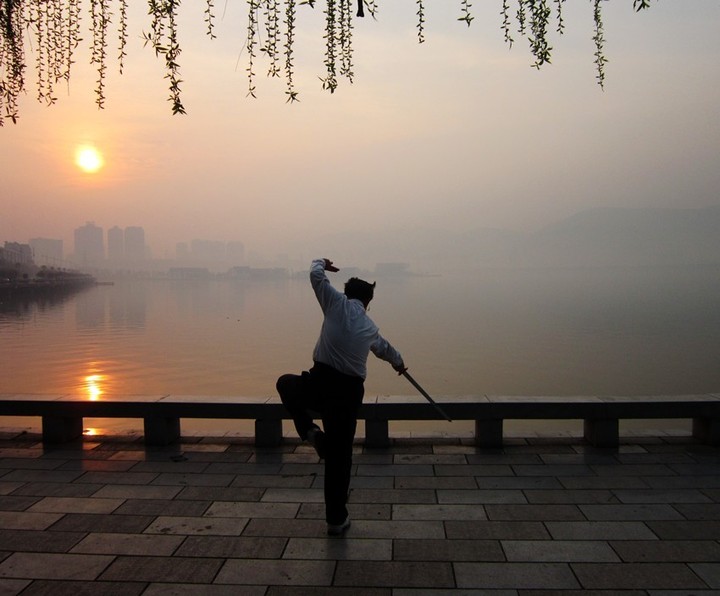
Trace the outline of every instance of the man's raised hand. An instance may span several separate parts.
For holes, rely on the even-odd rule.
[[[332,261],[326,258],[324,260],[324,267],[326,271],[334,272],[338,272],[339,270],[338,268],[334,266]]]

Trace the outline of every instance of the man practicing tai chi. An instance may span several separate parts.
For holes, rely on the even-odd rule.
[[[375,285],[357,278],[351,278],[345,283],[344,294],[332,287],[325,271],[338,272],[329,259],[318,259],[311,262],[310,281],[324,315],[321,332],[313,353],[314,366],[308,371],[303,371],[301,375],[285,374],[278,379],[276,386],[282,401],[292,416],[300,438],[312,444],[321,459],[325,460],[324,494],[326,509],[327,533],[335,536],[342,535],[351,525],[346,505],[350,481],[353,443],[357,424],[357,413],[364,395],[364,383],[367,373],[367,358],[370,351],[380,358],[388,362],[400,373],[406,370],[402,357],[380,334],[378,328],[365,312],[373,297]],[[310,411],[319,413],[322,418],[324,431],[314,423]]]

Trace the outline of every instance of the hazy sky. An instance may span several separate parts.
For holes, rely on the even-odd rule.
[[[720,35],[720,3],[715,0],[658,0],[647,12],[633,13],[631,0],[603,2],[607,58],[605,91],[595,83],[592,2],[565,2],[566,35],[552,35],[553,63],[536,72],[524,38],[508,50],[500,29],[500,0],[474,2],[472,27],[459,22],[460,1],[427,0],[426,43],[417,45],[414,1],[381,0],[377,19],[355,20],[355,84],[342,83],[333,96],[319,88],[323,73],[322,2],[313,10],[298,6],[297,76],[301,103],[285,104],[284,82],[264,78],[265,61],[258,64],[257,99],[247,98],[244,1],[217,2],[217,40],[205,37],[201,2],[181,6],[181,72],[187,116],[171,116],[162,64],[139,37],[149,26],[144,3],[134,3],[124,75],[111,62],[105,111],[94,107],[94,72],[88,65],[87,40],[78,54],[70,89],[58,88],[59,104],[48,108],[35,102],[34,76],[21,102],[20,123],[0,128],[0,240],[26,241],[32,237],[64,238],[67,253],[72,250],[72,230],[90,220],[102,227],[142,225],[156,256],[173,253],[176,242],[200,238],[245,242],[247,249],[273,254],[328,233],[380,232],[435,227],[453,232],[491,226],[529,231],[588,207],[615,206],[697,207],[720,203]],[[73,163],[77,145],[93,143],[104,155],[105,167],[94,175],[82,173]],[[325,252],[335,257],[344,250],[338,241]]]

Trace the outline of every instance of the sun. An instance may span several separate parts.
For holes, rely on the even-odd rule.
[[[84,145],[77,148],[75,155],[75,164],[84,172],[92,174],[97,172],[104,166],[104,160],[102,155],[96,147],[89,145]]]

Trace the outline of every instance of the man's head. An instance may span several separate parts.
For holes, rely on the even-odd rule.
[[[375,282],[371,284],[368,282],[358,278],[354,277],[348,280],[345,285],[344,290],[345,295],[350,299],[357,299],[361,301],[366,308],[372,299],[374,294]]]

